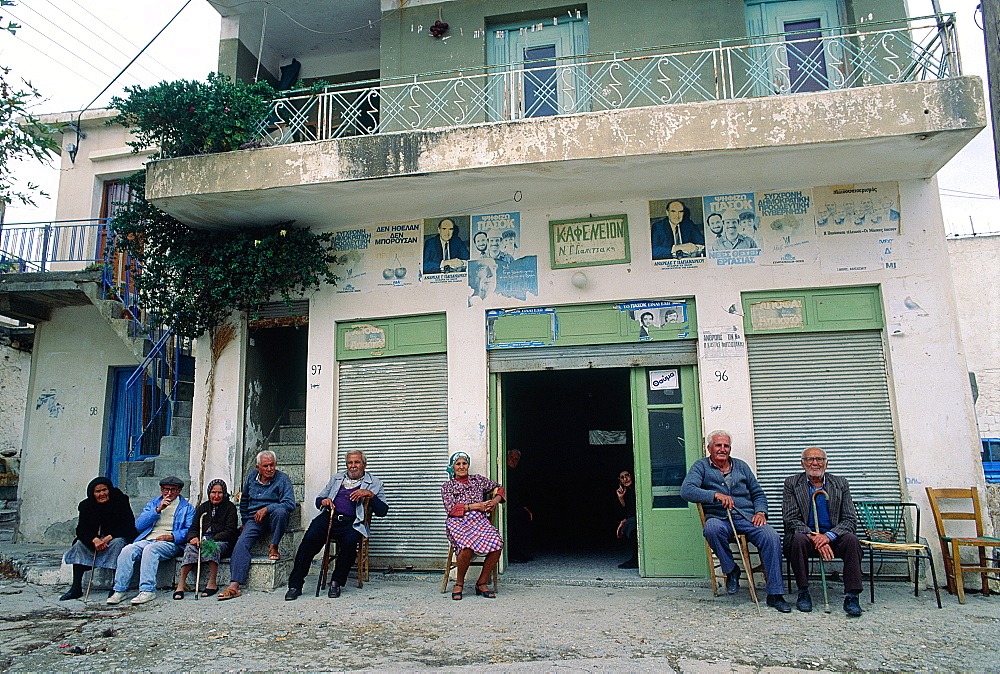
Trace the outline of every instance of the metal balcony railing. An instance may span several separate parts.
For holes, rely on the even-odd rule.
[[[886,22],[877,22],[826,29],[581,56],[417,75],[295,93],[273,101],[270,114],[257,131],[262,144],[269,145],[492,122],[659,105],[737,99],[945,78],[961,74],[953,14]]]
[[[148,340],[146,355],[126,382],[124,396],[116,411],[127,428],[128,445],[126,455],[129,462],[159,453],[159,438],[169,433],[179,387],[190,376],[188,362],[192,352],[192,339],[177,336],[154,315],[144,311],[134,283],[135,275],[141,272],[136,262],[126,255],[114,251],[115,235],[105,219],[63,221],[10,226],[0,230],[0,273],[8,274],[80,270],[91,264],[100,264],[102,271],[102,298],[118,301],[124,306],[123,317],[129,320],[129,337]]]

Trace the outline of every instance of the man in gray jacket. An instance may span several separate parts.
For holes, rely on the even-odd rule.
[[[846,479],[826,472],[827,466],[826,452],[817,447],[810,447],[803,452],[802,459],[803,472],[788,477],[784,482],[783,495],[784,550],[793,570],[798,588],[797,608],[804,612],[812,611],[812,602],[808,587],[808,557],[819,556],[828,561],[839,556],[843,561],[845,590],[844,609],[849,616],[856,617],[862,614],[858,599],[862,590],[861,547],[855,532],[857,515]]]
[[[733,527],[758,548],[767,578],[767,605],[783,613],[790,612],[791,608],[783,597],[783,583],[781,569],[781,542],[777,533],[767,522],[767,498],[746,462],[731,457],[731,436],[727,431],[719,430],[709,434],[707,445],[709,456],[694,462],[681,487],[681,497],[688,501],[703,504],[706,520],[703,534],[720,562],[721,569],[726,575],[727,593],[734,594],[738,593],[740,569],[736,564],[728,540],[733,534]]]

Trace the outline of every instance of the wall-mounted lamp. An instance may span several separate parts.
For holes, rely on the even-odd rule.
[[[582,290],[586,288],[589,284],[589,280],[585,273],[579,271],[574,273],[571,279],[572,284],[578,289]]]

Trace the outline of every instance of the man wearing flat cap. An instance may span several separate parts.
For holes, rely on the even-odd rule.
[[[155,598],[157,569],[161,560],[175,557],[182,551],[177,542],[182,542],[193,521],[195,508],[179,493],[185,484],[180,478],[172,476],[160,480],[161,495],[150,500],[137,518],[135,524],[139,534],[134,542],[124,547],[118,557],[112,595],[107,600],[107,604],[118,604],[124,600],[133,576],[135,561],[141,558],[139,580],[139,594],[131,600],[131,604],[143,604]]]

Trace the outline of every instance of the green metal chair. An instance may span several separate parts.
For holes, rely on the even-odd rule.
[[[926,559],[929,564],[938,608],[942,607],[933,558],[926,540],[919,539],[920,511],[918,504],[909,502],[887,502],[857,501],[855,505],[858,513],[860,542],[869,559],[869,583],[872,603],[874,603],[874,580],[876,556],[880,564],[886,561],[902,561],[906,563],[909,571],[909,563],[913,561],[914,597],[919,596],[920,570],[920,559]],[[911,530],[908,525],[908,519],[914,523]]]

